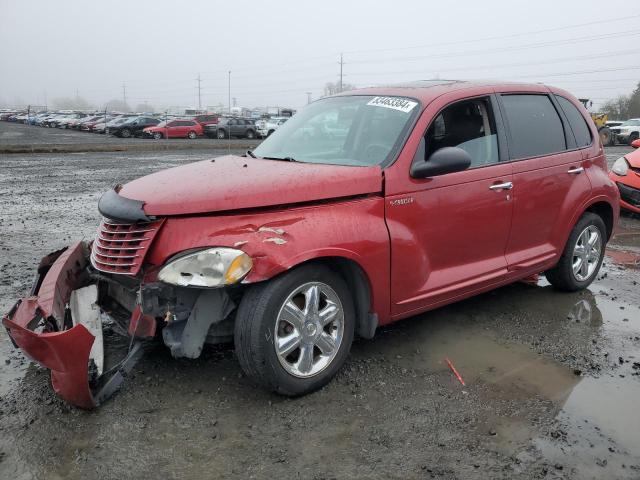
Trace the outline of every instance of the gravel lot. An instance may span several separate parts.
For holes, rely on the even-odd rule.
[[[291,401],[254,388],[242,375],[231,347],[208,348],[198,361],[174,360],[163,346],[152,347],[127,380],[121,392],[96,411],[88,412],[69,407],[51,392],[48,373],[29,362],[13,349],[3,330],[0,339],[0,479],[106,479],[299,478],[306,479],[361,478],[531,479],[536,478],[640,478],[640,417],[636,408],[640,390],[640,269],[640,220],[625,214],[599,278],[588,291],[572,294],[555,292],[542,277],[538,285],[516,284],[382,328],[372,341],[357,341],[345,368],[331,384],[317,393]],[[113,185],[161,169],[227,152],[190,150],[186,152],[111,153],[3,155],[0,162],[0,311],[5,311],[28,289],[36,264],[43,255],[81,237],[91,238],[100,219],[95,206],[100,194]],[[464,388],[449,371],[443,357],[449,357],[467,382]],[[624,146],[607,150],[610,162],[628,150]]]

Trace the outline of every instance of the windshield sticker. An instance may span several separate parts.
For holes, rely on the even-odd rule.
[[[409,112],[418,104],[416,102],[402,98],[396,97],[375,97],[367,103],[367,105],[388,108],[401,111],[405,113]]]

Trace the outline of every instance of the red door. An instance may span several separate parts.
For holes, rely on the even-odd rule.
[[[386,199],[385,213],[391,240],[391,315],[400,318],[476,292],[501,280],[507,273],[505,250],[509,235],[513,203],[511,195],[512,167],[510,163],[501,162],[493,103],[487,95],[443,105],[436,113],[425,135],[425,158],[434,151],[445,146],[457,146],[467,151],[473,159],[469,170],[422,179],[412,179],[408,190],[388,195]],[[393,183],[393,174],[388,180]]]
[[[500,101],[509,133],[509,148],[513,166],[513,197],[514,207],[512,227],[506,253],[509,269],[515,272],[545,267],[562,253],[576,211],[590,195],[591,185],[582,167],[583,153],[577,149],[568,124],[564,125],[561,111],[549,95],[522,93],[502,94]]]

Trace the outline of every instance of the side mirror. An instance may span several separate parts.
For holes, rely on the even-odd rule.
[[[412,178],[424,178],[462,171],[467,169],[471,164],[472,160],[469,154],[463,149],[456,147],[444,147],[434,152],[426,161],[417,159],[412,165],[410,173]],[[424,150],[419,147],[418,152],[422,151],[424,157]]]

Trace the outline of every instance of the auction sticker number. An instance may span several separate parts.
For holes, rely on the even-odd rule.
[[[417,102],[398,97],[375,97],[367,103],[367,105],[388,108],[401,111],[407,113],[411,111],[417,104]]]

